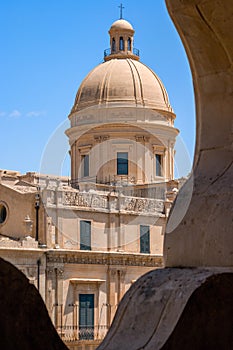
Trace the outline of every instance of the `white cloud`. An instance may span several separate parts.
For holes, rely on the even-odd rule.
[[[27,112],[26,115],[28,117],[36,117],[45,115],[45,111],[29,111],[31,112]]]
[[[21,116],[23,114],[18,110],[17,109],[13,110],[10,114],[9,112],[9,117],[13,118],[17,118]]]
[[[46,112],[42,110],[41,111],[39,110],[31,111],[24,113],[21,112],[17,109],[15,109],[10,112],[11,113],[7,113],[5,112],[0,110],[0,117],[2,117],[7,116],[11,118],[28,117],[32,118],[34,117],[38,117],[42,116],[46,114]]]

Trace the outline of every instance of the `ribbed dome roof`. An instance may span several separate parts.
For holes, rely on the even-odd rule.
[[[112,59],[99,65],[92,70],[82,82],[77,93],[74,105],[72,109],[71,113],[93,106],[132,106],[142,106],[148,108],[173,112],[169,102],[168,96],[164,86],[156,74],[152,70],[142,63],[133,59],[127,58],[125,59]]]

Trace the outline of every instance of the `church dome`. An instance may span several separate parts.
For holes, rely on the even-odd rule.
[[[164,86],[156,74],[144,64],[136,60],[129,58],[122,59],[114,58],[95,67],[86,77],[81,84],[77,93],[74,105],[72,109],[71,114],[86,108],[94,106],[105,107],[117,107],[121,106],[126,107],[143,107],[170,112],[173,112],[169,102],[168,95]]]
[[[109,31],[110,33],[113,30],[129,30],[134,31],[134,30],[131,24],[127,21],[123,19],[120,19],[116,21],[111,25],[111,27]]]
[[[105,50],[104,61],[92,70],[86,77],[81,84],[77,93],[74,105],[72,109],[71,114],[89,107],[143,107],[166,112],[173,112],[164,86],[156,74],[148,67],[139,61],[139,50],[134,47],[134,35],[135,31],[130,23],[121,18],[112,24],[109,30],[110,40],[110,49]]]

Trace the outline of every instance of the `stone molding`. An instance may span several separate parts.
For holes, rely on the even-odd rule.
[[[163,145],[158,145],[154,144],[153,147],[153,149],[154,153],[164,155],[165,151],[166,151],[166,147]],[[174,142],[173,145],[174,147]]]
[[[51,271],[50,264],[58,263],[63,264],[84,264],[93,265],[91,264],[99,265],[103,265],[131,266],[156,267],[163,267],[163,257],[161,256],[149,255],[147,256],[139,254],[131,254],[107,252],[100,253],[100,252],[64,252],[61,251],[57,252],[51,251],[47,251],[47,258],[48,270]]]
[[[88,145],[78,146],[78,149],[81,155],[85,155],[89,153],[92,147],[92,145],[90,144]]]

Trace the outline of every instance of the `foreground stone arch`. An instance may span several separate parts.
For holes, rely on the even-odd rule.
[[[233,217],[232,213],[233,143],[232,121],[233,101],[232,95],[233,78],[232,74],[233,40],[231,28],[233,24],[233,6],[231,0],[166,0],[168,11],[179,33],[185,47],[192,71],[196,102],[196,114],[197,134],[195,156],[192,177],[180,191],[170,216],[165,237],[164,253],[166,269],[151,272],[139,279],[123,298],[111,328],[99,350],[120,350],[196,349],[229,349],[233,347],[233,335],[231,331],[233,322],[231,312],[231,295],[233,291]],[[191,193],[191,202],[186,214],[186,208]],[[194,308],[198,303],[202,309]],[[177,222],[184,216],[177,227]],[[189,328],[188,320],[191,320]]]
[[[67,348],[62,342],[53,325],[50,318],[46,307],[38,291],[34,285],[30,284],[26,276],[11,264],[0,258],[0,294],[1,316],[0,322],[1,334],[1,349],[6,350],[24,349],[25,350],[46,350],[66,350]]]
[[[168,10],[184,44],[189,60],[193,78],[196,104],[196,120],[197,130],[193,177],[186,185],[180,195],[168,223],[164,249],[166,266],[233,266],[233,240],[232,236],[233,222],[232,207],[233,149],[233,121],[232,117],[233,105],[233,73],[232,69],[233,43],[232,31],[233,5],[231,0],[167,0]],[[184,201],[192,188],[189,183],[193,180],[194,184],[191,202],[187,213],[178,227],[174,228],[177,216],[180,217]]]

